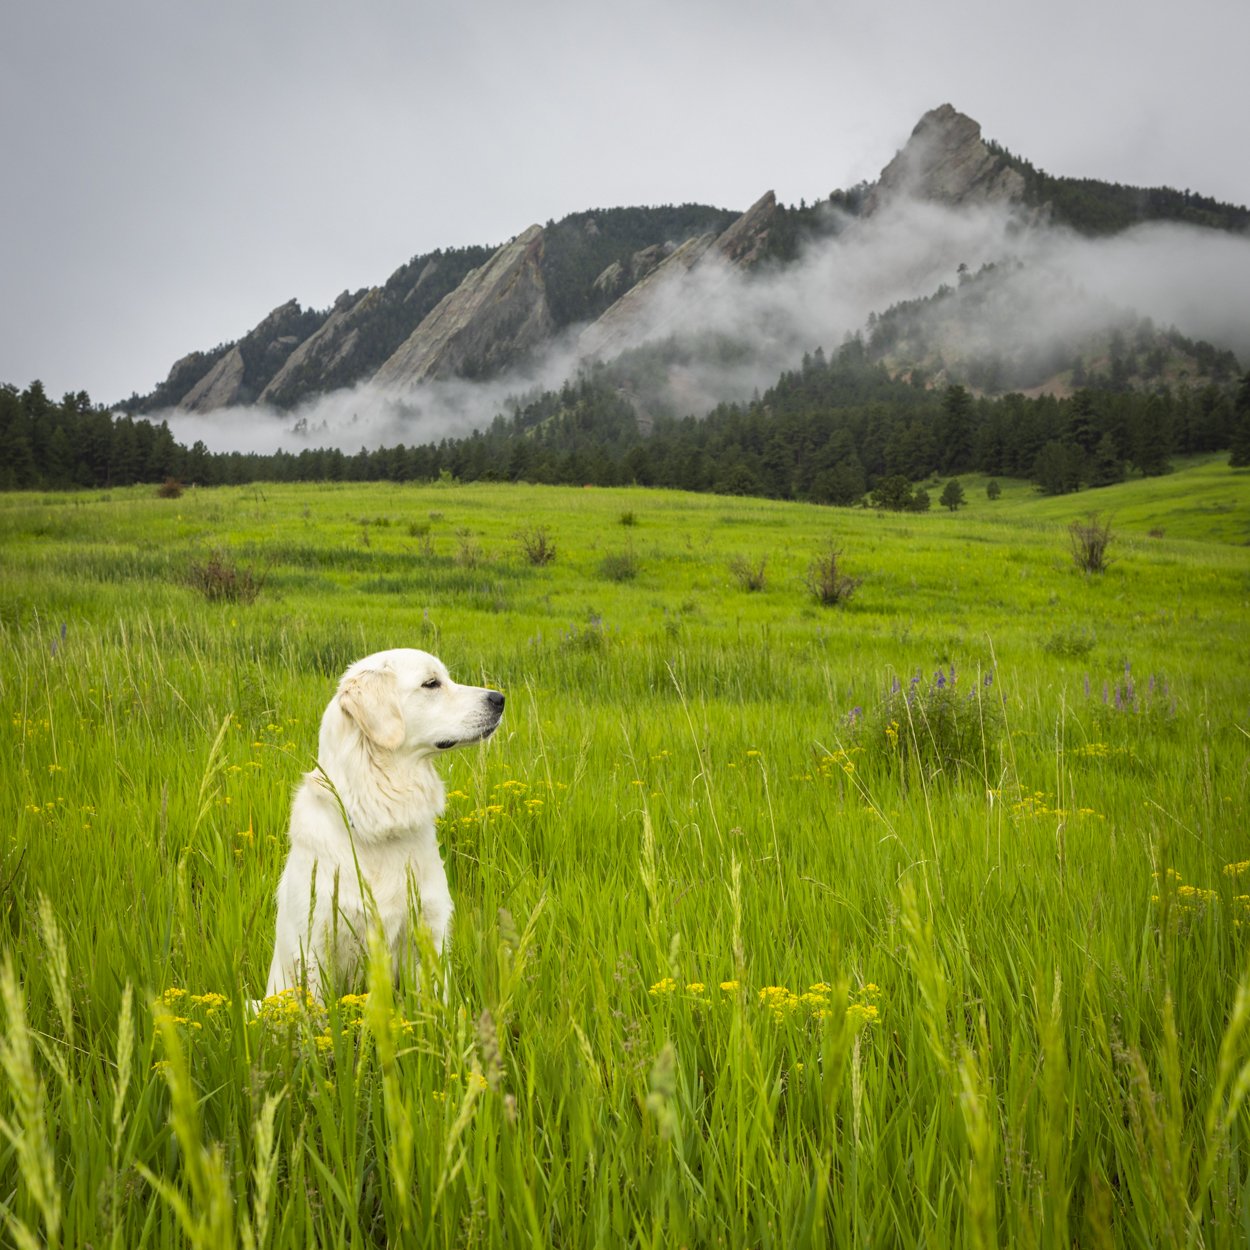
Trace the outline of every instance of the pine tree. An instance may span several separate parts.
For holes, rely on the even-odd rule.
[[[1250,372],[1246,373],[1240,385],[1234,405],[1233,422],[1230,444],[1230,455],[1229,464],[1233,467],[1243,467],[1250,466]]]
[[[965,495],[962,487],[957,479],[951,479],[946,484],[939,498],[939,502],[953,512],[965,503]]]
[[[1113,437],[1110,432],[1106,432],[1102,436],[1093,452],[1090,464],[1090,484],[1095,487],[1109,485],[1123,481],[1125,474],[1125,465],[1119,454]]]
[[[1172,436],[1170,407],[1161,396],[1153,395],[1147,400],[1144,411],[1139,416],[1135,433],[1133,452],[1134,463],[1143,476],[1158,476],[1172,472],[1169,457],[1172,450]]]
[[[973,411],[972,398],[963,386],[953,385],[947,388],[942,400],[942,406],[937,433],[942,468],[947,472],[968,470],[971,466],[973,440],[972,433],[972,419]]]

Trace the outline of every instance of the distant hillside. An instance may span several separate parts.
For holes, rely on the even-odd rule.
[[[1141,188],[1087,178],[1061,177],[1050,175],[993,141],[986,143],[990,150],[1000,155],[1024,177],[1026,204],[1048,207],[1054,221],[1069,225],[1085,235],[1107,235],[1147,222],[1172,221],[1207,228],[1242,232],[1250,230],[1250,209],[1170,187]]]
[[[1234,353],[1186,337],[1174,328],[1159,329],[1150,321],[1119,310],[1092,310],[1079,334],[1070,327],[1080,324],[1072,309],[1085,297],[1078,289],[1061,291],[1068,319],[1062,331],[1047,331],[1046,302],[1057,297],[1052,286],[1032,280],[1022,264],[985,265],[976,275],[964,272],[956,286],[943,285],[933,295],[900,303],[869,319],[866,337],[869,359],[884,363],[892,374],[904,374],[930,385],[961,383],[988,394],[1037,391],[1065,395],[1084,387],[1120,392],[1193,387],[1227,383],[1240,372]]]

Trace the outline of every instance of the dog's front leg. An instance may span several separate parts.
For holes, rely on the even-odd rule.
[[[396,950],[397,965],[410,960],[410,970],[416,972],[424,959],[433,962],[442,961],[450,933],[453,906],[441,860],[435,860],[433,864],[427,864],[421,873],[410,867],[408,878],[408,918],[401,941],[402,949]],[[436,986],[441,982],[442,996],[446,1002],[449,985],[449,966],[445,963],[442,978],[435,973],[432,978]]]

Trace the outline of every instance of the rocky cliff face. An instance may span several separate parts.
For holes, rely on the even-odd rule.
[[[645,323],[649,312],[655,312],[663,292],[681,282],[717,241],[714,234],[705,234],[688,240],[675,249],[641,279],[629,288],[595,321],[583,331],[578,340],[578,352],[585,356],[607,355],[624,349],[629,343],[637,328]]]
[[[302,309],[297,300],[291,300],[275,309],[213,365],[180,399],[177,406],[186,411],[206,412],[231,405],[252,403],[304,340],[322,324],[324,314]]]
[[[578,341],[578,351],[585,356],[605,356],[624,350],[640,332],[665,333],[665,326],[656,323],[656,317],[663,318],[663,297],[687,279],[697,267],[713,258],[739,266],[748,266],[758,259],[767,240],[769,226],[776,209],[775,194],[769,191],[719,235],[705,234],[688,240],[651,268],[582,333]]]
[[[165,380],[154,389],[146,407],[150,410],[174,406],[191,391],[226,353],[228,349],[215,352],[192,351],[175,362]]]
[[[320,328],[292,350],[283,364],[268,382],[259,396],[259,401],[286,408],[304,394],[310,380],[330,377],[350,360],[359,343],[361,327],[378,301],[379,288],[371,288],[362,294],[342,293],[336,301],[329,316]]]
[[[243,392],[245,366],[240,346],[235,344],[183,397],[178,404],[179,409],[192,412],[207,412],[240,402]]]
[[[441,300],[403,344],[379,367],[372,380],[391,389],[407,386],[429,378],[457,374],[476,375],[496,370],[545,340],[553,330],[541,269],[544,231],[535,224],[495,253],[487,264],[471,272],[457,288]]]
[[[955,206],[974,204],[1022,204],[1025,192],[1024,179],[1003,156],[992,153],[982,140],[980,124],[946,104],[923,115],[905,146],[884,169],[865,201],[864,211],[866,216],[896,198],[909,197]]]
[[[749,266],[759,259],[768,239],[769,229],[776,210],[775,193],[771,190],[766,193],[716,239],[715,249],[723,258],[736,265]]]

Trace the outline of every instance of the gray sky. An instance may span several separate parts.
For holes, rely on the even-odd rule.
[[[692,201],[744,209],[769,187],[790,203],[876,176],[925,110],[948,101],[983,124],[983,132],[1050,172],[1144,185],[1168,184],[1239,203],[1250,202],[1250,124],[1244,89],[1250,6],[1233,0],[1196,0],[1183,8],[1147,0],[1129,9],[1105,0],[964,0],[847,6],[806,0],[675,0],[422,4],[392,0],[216,0],[44,0],[6,4],[0,17],[0,319],[0,383],[42,379],[51,395],[86,388],[98,402],[152,389],[179,355],[238,337],[286,299],[321,308],[342,291],[380,282],[412,255],[441,246],[502,242],[527,226],[585,208]]]

